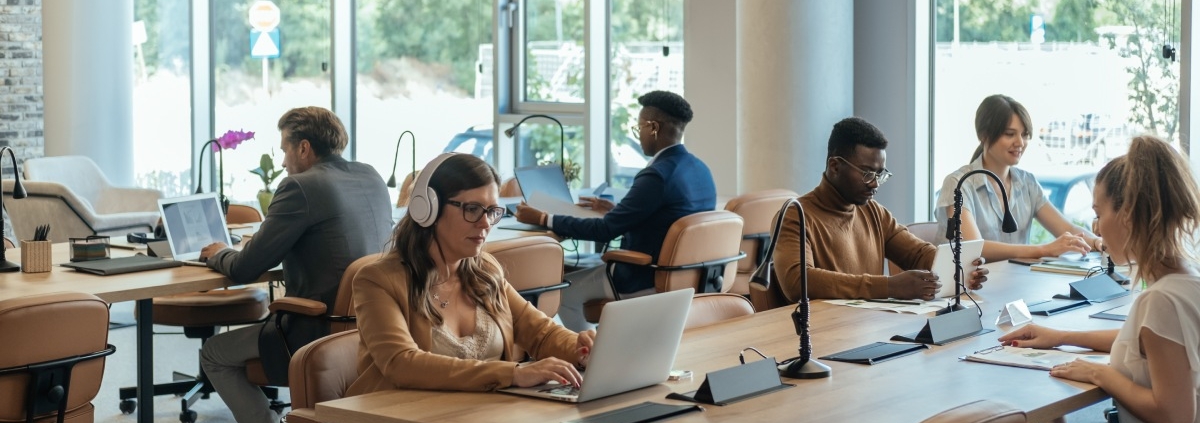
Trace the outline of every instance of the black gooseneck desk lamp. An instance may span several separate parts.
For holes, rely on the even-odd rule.
[[[412,172],[416,172],[416,160],[415,156],[416,152],[415,135],[410,131],[406,130],[398,137],[394,155],[393,167],[390,178],[387,182],[387,187],[394,188],[397,186],[396,177],[396,169],[398,162],[398,154],[400,146],[405,134],[409,135],[412,142]]]
[[[811,358],[812,348],[809,330],[809,302],[807,286],[807,268],[801,272],[800,280],[801,286],[801,297],[791,315],[799,340],[799,356],[788,363],[779,365],[779,374],[785,377],[799,379],[812,379],[829,377],[831,373],[831,368]],[[800,259],[804,260],[805,254],[806,225],[804,213],[801,205],[795,197],[787,199],[777,215],[772,236],[763,261],[752,275],[750,282],[752,286],[757,285],[755,289],[769,289],[773,272],[773,254],[785,214],[793,205],[796,209],[800,225]]]
[[[13,199],[22,199],[27,197],[27,193],[22,183],[15,157],[15,152],[9,147],[0,148],[0,167],[2,167],[2,162],[5,151],[10,156],[13,169],[14,177]],[[4,225],[0,224],[0,272],[14,272],[20,270],[20,264],[8,261],[5,256],[5,248],[3,244],[4,230]],[[3,209],[3,196],[0,194],[0,209]]]
[[[954,266],[955,299],[953,304],[937,312],[938,315],[965,309],[961,304],[961,295],[965,290],[963,270],[961,263],[961,217],[963,200],[961,186],[966,179],[975,174],[983,174],[996,181],[999,187],[1004,207],[1004,213],[1002,223],[1002,231],[1006,233],[1012,233],[1017,230],[1016,223],[1010,211],[1006,189],[998,176],[989,170],[983,169],[977,169],[967,173],[959,179],[954,190],[954,216],[948,219],[946,237],[950,241]]]
[[[203,159],[205,150],[209,150],[209,146],[212,146],[214,152],[210,154],[210,167],[213,159],[219,160],[217,167],[218,173],[217,189],[220,204],[224,213],[228,214],[229,200],[223,193],[223,146],[218,142],[219,138],[214,138],[203,144],[198,154],[198,167],[197,184],[193,194],[199,194],[203,193],[202,187],[203,181]]]
[[[508,137],[513,137],[517,128],[529,119],[537,117],[548,119],[554,122],[560,128],[560,151],[559,162],[565,176],[566,172],[565,132],[564,127],[560,121],[552,116],[541,114],[533,114],[523,118],[511,127],[502,132]]]

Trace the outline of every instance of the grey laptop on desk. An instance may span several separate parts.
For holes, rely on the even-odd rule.
[[[533,192],[542,192],[569,203],[575,202],[566,181],[561,165],[554,164],[549,165],[520,168],[515,170],[515,177],[521,189],[524,199],[528,202]],[[532,224],[519,223],[498,227],[504,229],[530,231],[549,231],[548,227]]]
[[[614,395],[660,383],[666,381],[673,365],[695,290],[689,288],[607,303],[602,314],[583,383],[578,389],[553,383],[527,388],[506,388],[499,392],[578,403]]]
[[[158,204],[172,258],[186,263],[197,264],[202,248],[215,242],[222,242],[228,245],[232,245],[226,224],[225,217],[215,192],[182,197],[159,199]]]

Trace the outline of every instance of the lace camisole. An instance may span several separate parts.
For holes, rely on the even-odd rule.
[[[435,326],[432,331],[432,345],[431,352],[442,355],[466,359],[489,361],[499,360],[503,354],[503,338],[498,325],[486,312],[482,307],[476,307],[476,323],[474,333],[463,337],[458,337],[446,329],[444,324]]]

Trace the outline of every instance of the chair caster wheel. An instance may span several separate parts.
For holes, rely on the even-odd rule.
[[[123,414],[127,415],[132,414],[136,411],[137,405],[136,400],[130,399],[120,400],[119,409]]]
[[[196,412],[192,410],[186,410],[188,411],[181,412],[179,416],[181,423],[195,423],[198,416]]]

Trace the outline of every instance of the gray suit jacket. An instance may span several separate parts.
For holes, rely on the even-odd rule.
[[[208,260],[208,266],[227,276],[236,283],[249,283],[282,262],[287,296],[305,298],[324,302],[332,310],[340,280],[345,269],[356,259],[382,251],[390,236],[393,225],[388,190],[377,172],[367,164],[347,161],[338,155],[323,159],[307,171],[283,179],[268,210],[267,217],[249,244],[240,252],[229,249],[222,250]]]

